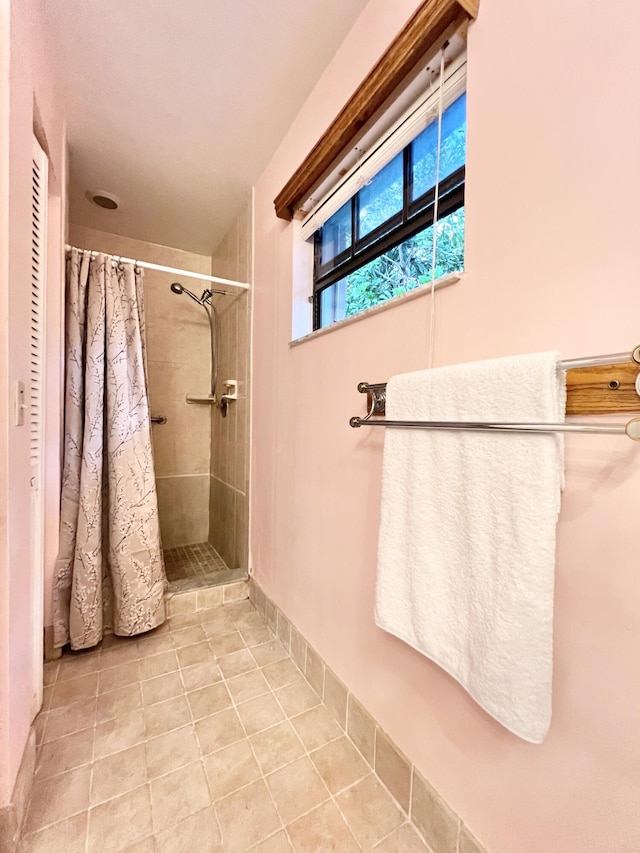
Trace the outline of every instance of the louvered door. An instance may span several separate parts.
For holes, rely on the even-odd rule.
[[[42,705],[44,557],[44,510],[43,455],[45,380],[44,361],[46,242],[46,230],[48,159],[34,137],[32,160],[32,208],[30,310],[30,374],[28,396],[29,449],[31,484],[31,556],[32,622],[34,633],[33,676],[33,699],[32,710],[34,717]]]

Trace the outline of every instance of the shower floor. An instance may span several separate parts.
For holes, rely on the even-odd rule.
[[[167,578],[169,582],[169,591],[176,592],[214,586],[227,583],[245,578],[247,574],[243,568],[229,569],[214,547],[209,542],[200,543],[163,550]]]

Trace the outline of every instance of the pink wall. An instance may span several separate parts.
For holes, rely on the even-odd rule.
[[[7,756],[9,748],[8,692],[9,688],[8,675],[9,599],[7,523],[8,500],[7,477],[8,453],[7,431],[8,405],[7,387],[8,331],[8,285],[9,205],[8,191],[9,173],[9,152],[8,135],[3,132],[0,136],[0,390],[0,463],[0,756]],[[8,0],[0,0],[0,127],[7,128],[9,121],[9,11]],[[7,802],[10,770],[7,762],[3,759],[0,763],[0,808]]]
[[[357,381],[377,381],[427,365],[429,300],[426,296],[290,349],[295,228],[274,218],[272,200],[349,95],[418,4],[417,0],[389,3],[371,0],[293,125],[256,187],[252,528],[253,570],[260,583],[492,853],[617,853],[640,850],[640,530],[633,511],[640,484],[640,449],[623,438],[571,436],[567,442],[567,481],[559,527],[556,582],[553,723],[543,746],[523,743],[484,714],[454,681],[428,660],[373,625],[373,609],[382,435],[375,430],[350,430],[348,416],[364,411]],[[469,33],[467,219],[466,278],[437,294],[437,365],[557,347],[565,357],[629,350],[638,342],[640,244],[636,237],[640,174],[638,162],[640,58],[636,42],[640,11],[636,0],[612,0],[607,4],[546,0],[526,4],[503,0],[482,0],[480,16]]]
[[[0,756],[0,807],[9,801],[31,722],[33,699],[33,660],[38,628],[31,623],[32,599],[43,590],[34,586],[30,573],[30,481],[28,425],[13,426],[12,394],[14,380],[24,381],[28,388],[31,250],[31,140],[35,123],[49,156],[48,288],[46,369],[49,382],[47,405],[53,412],[46,425],[45,443],[46,465],[45,502],[50,514],[46,531],[45,552],[49,563],[55,556],[57,533],[57,495],[59,488],[61,281],[61,269],[66,171],[64,126],[54,90],[54,78],[43,47],[37,0],[6,3],[2,2],[3,34],[3,73],[0,85],[4,134],[0,152],[3,181],[1,197],[0,236],[2,255],[0,270],[0,342],[3,351],[0,390],[0,450],[2,454],[0,512]]]

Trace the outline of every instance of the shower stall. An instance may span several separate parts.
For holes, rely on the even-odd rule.
[[[229,465],[221,466],[213,451],[218,445],[220,436],[232,432],[235,446],[237,435],[237,418],[230,401],[239,399],[219,392],[218,381],[222,336],[221,314],[225,319],[224,353],[229,367],[239,368],[242,360],[234,353],[238,322],[243,323],[246,313],[235,301],[243,298],[233,291],[205,289],[199,297],[180,282],[172,282],[169,288],[174,295],[185,295],[203,309],[208,325],[210,381],[207,394],[187,393],[184,404],[211,407],[211,441],[209,511],[209,529],[206,541],[188,542],[188,538],[202,538],[194,534],[189,537],[185,528],[177,535],[185,541],[176,546],[169,537],[164,553],[167,576],[171,591],[175,592],[242,579],[246,573],[246,552],[237,538],[244,535],[241,527],[236,531],[238,513],[235,506],[230,513],[223,492],[217,504],[215,496],[222,491],[220,487],[210,483],[224,472],[228,477]],[[235,422],[225,430],[219,419],[228,417]],[[233,490],[241,493],[244,480],[244,469],[242,482],[236,485],[234,472]],[[195,340],[201,344],[202,335],[194,328]],[[230,379],[226,382],[238,386],[238,379]],[[215,524],[218,517],[224,518],[223,524]],[[234,493],[232,497],[234,504],[239,500]],[[232,322],[226,321],[228,311]],[[237,454],[234,446],[230,452]]]
[[[248,571],[250,344],[251,291],[221,285],[225,292],[188,287],[193,279],[148,268],[144,274],[147,350],[147,372],[160,531],[170,591],[175,592],[243,579]],[[111,254],[143,259],[174,268],[250,283],[252,264],[252,199],[248,199],[213,255],[199,255],[77,225],[70,226],[70,239],[76,245],[100,249]],[[237,382],[237,398],[220,408],[227,381]]]

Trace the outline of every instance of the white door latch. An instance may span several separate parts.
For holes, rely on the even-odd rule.
[[[25,410],[29,407],[25,402],[25,384],[21,381],[14,381],[14,426],[22,426],[25,422]]]

